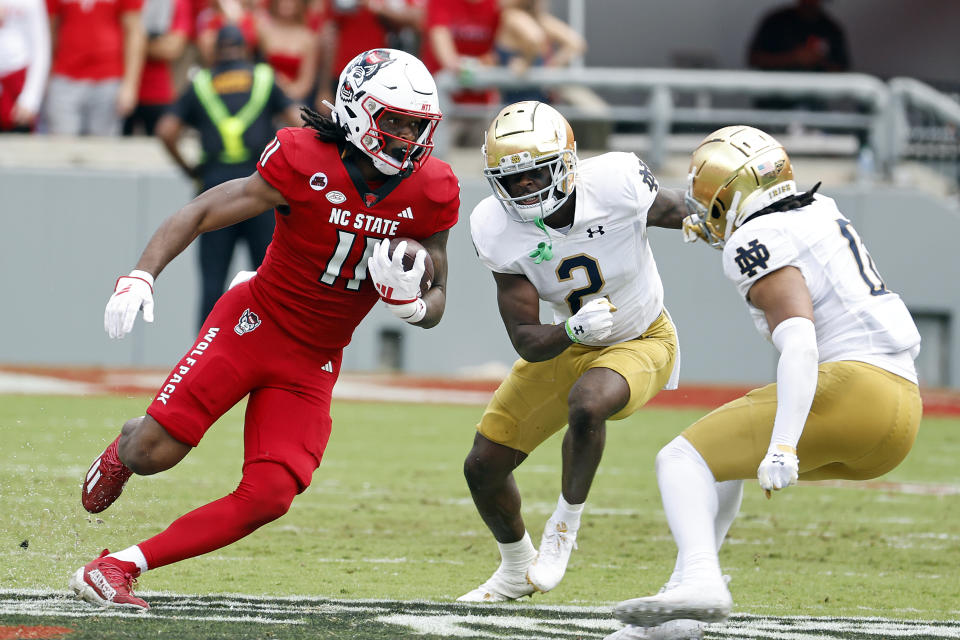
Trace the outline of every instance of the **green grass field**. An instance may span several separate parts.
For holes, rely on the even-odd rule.
[[[670,573],[675,551],[661,511],[653,470],[654,453],[703,411],[650,409],[608,427],[608,442],[566,578],[558,589],[502,608],[445,604],[485,580],[498,564],[496,546],[475,511],[460,470],[482,408],[342,402],[335,404],[333,434],[322,466],[286,516],[231,547],[143,575],[137,590],[155,605],[148,616],[113,616],[67,598],[68,575],[106,547],[116,550],[150,537],[183,513],[232,491],[240,477],[242,410],[227,414],[178,467],[153,477],[133,477],[119,502],[97,517],[84,512],[79,501],[80,482],[90,462],[115,435],[126,418],[141,414],[149,398],[2,396],[0,404],[0,629],[18,625],[57,625],[75,630],[68,638],[194,637],[199,638],[399,638],[404,637],[599,638],[617,627],[606,612],[617,600],[655,592]],[[712,637],[794,638],[867,637],[960,638],[960,625],[917,623],[960,619],[960,420],[927,418],[909,458],[877,485],[797,486],[766,500],[755,483],[747,483],[743,507],[720,557],[730,577],[736,616]],[[555,437],[530,456],[517,472],[529,531],[536,542],[559,493],[559,437]],[[845,618],[901,620],[878,635]],[[234,602],[212,596],[201,606],[181,594],[244,594]],[[801,624],[787,615],[816,617]]]

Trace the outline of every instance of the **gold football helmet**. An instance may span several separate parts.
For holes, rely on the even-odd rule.
[[[722,248],[727,238],[754,213],[781,199],[797,193],[791,162],[782,144],[761,130],[746,126],[728,126],[709,134],[693,152],[688,173],[688,184],[685,197],[690,214],[684,224],[714,247]]]
[[[482,151],[484,159],[483,173],[490,184],[494,194],[507,212],[525,223],[547,217],[562,205],[573,192],[578,160],[573,132],[565,118],[553,107],[537,101],[523,101],[506,106],[499,112],[486,133]],[[548,166],[550,173],[550,183],[538,192],[512,197],[501,180],[505,176]],[[534,197],[536,202],[522,204]]]

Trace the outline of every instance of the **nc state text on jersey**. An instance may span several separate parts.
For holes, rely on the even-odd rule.
[[[332,207],[330,215],[329,222],[333,224],[348,228],[352,228],[373,234],[382,234],[388,237],[396,236],[400,220],[388,220],[374,215],[359,213],[354,214],[350,211]]]

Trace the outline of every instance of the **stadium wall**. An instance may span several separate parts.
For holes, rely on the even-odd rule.
[[[102,328],[103,308],[117,276],[131,269],[149,237],[163,219],[192,197],[192,186],[172,170],[12,168],[0,167],[0,184],[3,249],[0,253],[0,297],[5,303],[5,329],[0,340],[0,363],[35,365],[169,367],[193,344],[198,292],[196,253],[193,246],[171,263],[157,281],[156,320],[151,326],[139,321],[132,335],[121,341],[109,341]],[[960,236],[960,215],[944,200],[907,187],[850,185],[827,189],[857,226],[891,289],[900,292],[918,319],[925,342],[919,365],[924,382],[933,386],[960,387],[960,341],[950,339],[960,334],[960,288],[953,283],[957,269],[955,239]],[[379,307],[359,326],[343,360],[345,371],[397,370],[420,375],[501,375],[516,357],[498,316],[493,278],[478,262],[469,237],[468,216],[474,205],[487,194],[487,183],[462,171],[462,221],[452,230],[449,244],[450,282],[445,320],[429,332],[405,325]],[[677,232],[651,229],[651,241],[666,290],[666,303],[680,330],[683,381],[748,385],[774,379],[777,353],[754,332],[745,307],[721,273],[719,255],[704,245],[683,245]],[[233,268],[248,268],[240,250]]]
[[[747,65],[747,47],[760,20],[770,11],[793,4],[790,0],[725,0],[718,2],[689,0],[552,0],[551,5],[559,15],[566,16],[568,6],[583,4],[583,31],[589,45],[585,60],[588,66],[696,67],[726,69],[745,69]],[[960,39],[955,37],[956,26],[960,21],[960,4],[954,0],[852,0],[834,1],[824,0],[823,7],[843,28],[846,33],[853,71],[875,75],[884,78],[905,75],[946,87],[959,87],[955,61],[960,57]]]

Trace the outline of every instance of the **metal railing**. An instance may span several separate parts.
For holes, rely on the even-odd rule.
[[[534,68],[521,78],[502,68],[476,69],[466,82],[444,72],[437,77],[444,112],[453,117],[479,120],[484,128],[500,107],[453,103],[452,93],[463,88],[479,89],[491,87],[503,90],[530,88],[549,90],[570,86],[585,87],[603,95],[606,104],[601,108],[564,104],[555,105],[570,119],[601,121],[644,126],[650,143],[644,159],[658,167],[666,160],[668,137],[679,129],[702,128],[705,132],[734,122],[772,129],[798,127],[812,128],[827,133],[855,134],[875,160],[876,170],[886,174],[905,156],[927,161],[916,145],[932,127],[940,127],[940,138],[953,136],[952,141],[940,140],[935,155],[952,166],[955,177],[958,158],[956,131],[960,125],[960,105],[954,99],[912,78],[898,78],[885,82],[871,75],[855,73],[799,73],[746,71],[636,68],[579,68]],[[758,100],[771,98],[821,102],[826,106],[819,109],[765,109],[754,106]],[[437,149],[441,154],[452,142],[441,131]],[[923,114],[923,128],[917,125],[917,114]]]

